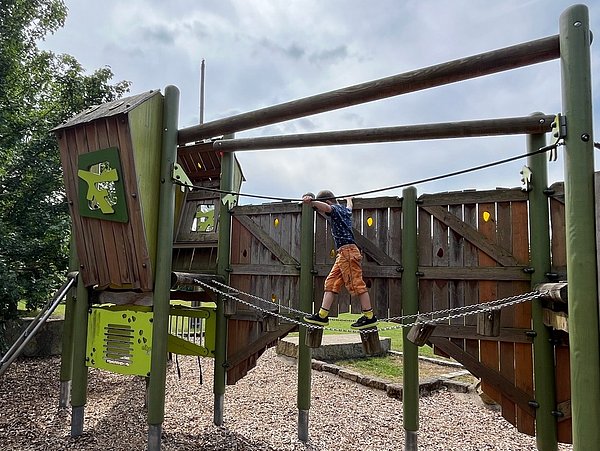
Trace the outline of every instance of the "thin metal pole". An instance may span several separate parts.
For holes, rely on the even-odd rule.
[[[199,111],[199,124],[204,124],[205,98],[205,61],[203,58],[201,62],[200,81],[200,88]]]
[[[213,423],[218,426],[223,425],[224,405],[224,399],[226,380],[227,338],[228,334],[227,321],[224,310],[224,298],[220,297],[217,303],[214,375],[213,389],[214,397]],[[217,261],[217,274],[221,276],[227,285],[229,286],[231,238],[231,229],[232,217],[229,203],[226,199],[226,194],[222,194],[219,215]],[[230,193],[234,188],[234,176],[235,158],[233,153],[224,153],[221,158],[221,169],[220,190]]]
[[[402,276],[402,316],[418,314],[418,280],[417,276],[418,266],[417,241],[417,214],[416,187],[409,187],[403,190],[402,215],[402,263],[404,270]],[[406,439],[405,444],[405,451],[417,451],[417,433],[419,426],[419,376],[418,347],[407,339],[409,328],[403,328],[403,416]]]
[[[567,136],[565,140],[565,197],[566,243],[569,310],[569,329],[571,380],[571,398],[573,445],[574,451],[581,451],[596,448],[600,442],[600,429],[597,422],[600,417],[600,365],[598,299],[595,240],[594,165],[591,80],[589,14],[586,5],[575,5],[564,11],[560,18],[560,39],[563,111],[567,119]]]
[[[153,328],[151,362],[151,369],[149,377],[148,402],[148,450],[159,451],[161,447],[160,441],[165,408],[165,397],[167,354],[167,344],[169,320],[171,278],[172,264],[172,245],[174,224],[173,220],[175,209],[175,186],[172,180],[172,171],[177,158],[176,145],[179,105],[179,91],[177,87],[170,85],[165,88],[163,115],[163,124],[159,205],[156,266],[154,287],[153,310]]]
[[[558,58],[559,54],[558,35],[544,38],[452,61],[348,87],[221,119],[179,130],[178,144],[184,144],[203,139],[281,122],[306,116],[434,87],[530,65]]]
[[[536,438],[538,451],[554,451],[558,449],[556,417],[552,413],[556,408],[556,392],[554,372],[554,351],[549,328],[543,323],[543,312],[541,300],[537,299],[532,302],[532,310],[533,328],[536,333],[533,343],[534,353],[534,369],[535,399],[539,406],[536,412]],[[537,154],[528,156],[528,166],[532,173],[529,195],[530,249],[531,267],[535,269],[531,277],[531,288],[546,281],[546,275],[551,269],[549,215],[548,197],[545,193],[548,181],[547,172],[547,160],[545,154]],[[546,146],[546,136],[542,134],[528,135],[527,141],[528,153],[534,153],[540,148]],[[531,117],[542,117],[538,112]]]
[[[301,311],[312,311],[313,292],[314,228],[314,212],[310,205],[303,202],[301,216],[301,236],[300,246],[301,250],[300,267],[299,294],[300,298],[299,305]],[[298,363],[298,387],[297,396],[298,418],[298,440],[305,442],[309,441],[309,412],[311,401],[311,373],[312,349],[306,345],[307,327],[299,327]]]
[[[260,150],[317,146],[341,145],[420,140],[458,138],[518,134],[529,134],[550,132],[554,116],[549,116],[504,118],[443,123],[361,129],[262,137],[215,141],[213,145],[214,149],[225,152],[233,149],[237,151],[252,150]]]

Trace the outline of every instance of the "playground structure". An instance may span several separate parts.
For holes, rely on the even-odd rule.
[[[292,202],[247,206],[235,206],[243,177],[233,152],[254,149],[515,134],[528,134],[528,166],[532,173],[524,189],[420,195],[407,186],[401,198],[356,199],[354,215],[357,239],[366,256],[364,267],[377,316],[398,318],[408,326],[408,316],[469,306],[531,292],[536,299],[475,315],[455,317],[430,329],[425,340],[440,352],[453,357],[482,379],[484,391],[501,405],[503,415],[522,432],[536,435],[539,450],[555,450],[559,441],[572,442],[577,450],[599,442],[600,377],[599,326],[595,240],[593,150],[589,45],[591,41],[587,8],[576,4],[561,15],[559,35],[178,130],[178,90],[170,85],[162,93],[150,92],[95,107],[56,128],[73,225],[78,275],[76,296],[68,298],[61,375],[61,405],[72,404],[71,435],[83,434],[88,367],[148,377],[148,450],[160,450],[168,352],[215,357],[214,424],[223,424],[225,385],[243,377],[268,345],[298,327],[300,334],[298,365],[298,438],[308,440],[311,349],[304,345],[308,327],[299,326],[297,311],[313,311],[312,299],[319,299],[333,248],[324,219],[306,206]],[[234,140],[235,132],[555,59],[561,59],[563,110],[559,116],[536,114],[529,117]],[[404,327],[404,408],[405,449],[416,449],[418,425],[418,370],[416,345],[408,341],[409,329]],[[566,183],[547,188],[545,150],[554,150],[564,143]],[[568,328],[559,324],[567,315],[567,305],[543,298],[536,286],[568,279]],[[341,297],[340,310],[356,307],[350,297]],[[547,147],[545,133],[551,133],[555,141]]]

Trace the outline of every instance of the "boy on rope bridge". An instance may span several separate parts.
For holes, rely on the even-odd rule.
[[[352,228],[352,198],[346,198],[347,207],[340,205],[331,191],[323,190],[318,193],[315,201],[313,193],[308,193],[303,196],[303,202],[309,204],[315,209],[327,215],[330,222],[331,231],[337,250],[337,255],[334,265],[325,281],[324,293],[321,308],[317,313],[304,317],[305,322],[322,326],[326,326],[329,321],[329,311],[336,296],[344,284],[350,295],[358,295],[363,315],[350,326],[354,329],[365,329],[375,326],[377,319],[374,315],[367,287],[363,279],[361,263],[362,255],[355,243]]]

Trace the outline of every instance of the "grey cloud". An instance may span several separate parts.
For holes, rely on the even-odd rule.
[[[320,52],[312,53],[309,58],[310,62],[319,64],[320,63],[330,63],[342,60],[348,57],[348,50],[346,45],[341,45],[331,49],[324,50]]]
[[[155,25],[153,26],[141,27],[140,30],[141,34],[144,38],[144,40],[147,40],[153,43],[158,43],[167,46],[174,44],[177,31],[169,29],[167,27],[160,25]]]
[[[301,58],[305,55],[305,50],[295,43],[292,43],[290,46],[286,47],[281,46],[268,39],[264,38],[259,43],[261,47],[267,50],[296,60]]]

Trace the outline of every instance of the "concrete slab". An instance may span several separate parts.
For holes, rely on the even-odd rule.
[[[365,357],[361,341],[359,334],[336,334],[334,335],[323,335],[322,345],[318,348],[313,348],[312,358],[317,360],[328,361],[357,358],[361,358]],[[280,339],[276,347],[277,354],[284,355],[290,357],[297,358],[299,337],[287,337]],[[391,338],[380,337],[380,342],[383,355],[390,350],[391,344]]]

